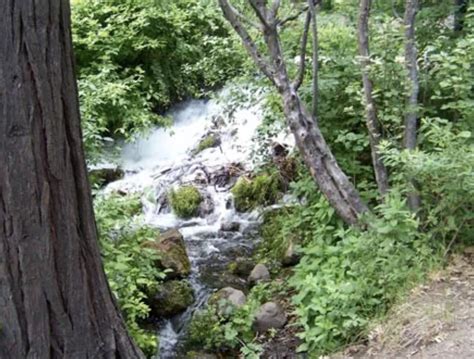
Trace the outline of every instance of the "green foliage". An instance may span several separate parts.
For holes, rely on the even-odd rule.
[[[241,71],[240,66],[243,60],[242,51],[225,25],[216,3],[204,0],[157,1],[153,0],[81,0],[73,3],[72,18],[75,51],[78,68],[79,89],[85,144],[90,157],[97,155],[104,141],[114,137],[131,138],[137,133],[155,124],[167,124],[166,120],[159,116],[169,105],[188,96],[199,96],[207,89],[217,86]]]
[[[234,197],[235,208],[240,212],[244,212],[252,210],[259,206],[270,205],[275,203],[279,199],[281,192],[281,185],[279,177],[277,173],[271,172],[273,173],[263,173],[258,175],[251,179],[245,177],[241,177],[232,189],[231,191]]]
[[[246,304],[238,309],[224,302],[212,305],[208,305],[205,309],[195,313],[189,329],[189,344],[212,351],[219,351],[239,348],[243,357],[250,359],[258,358],[261,351],[261,347],[255,340],[255,334],[252,327],[256,310],[264,303],[270,300],[281,288],[281,286],[272,285],[273,284],[259,284],[253,287],[247,298]],[[219,308],[226,308],[225,312],[220,311]]]
[[[169,198],[170,204],[172,208],[176,215],[182,218],[186,219],[194,217],[198,215],[199,206],[203,200],[202,196],[197,188],[193,186],[183,186],[176,190],[171,190],[169,194]]]
[[[474,223],[474,152],[472,134],[468,131],[463,131],[448,121],[439,119],[424,119],[420,131],[424,139],[424,151],[409,152],[400,150],[389,146],[384,148],[386,162],[398,175],[394,179],[406,194],[414,189],[409,186],[408,178],[414,178],[418,184],[416,189],[420,194],[423,206],[420,216],[422,221],[421,226],[425,232],[429,232],[434,239],[446,244],[452,240],[459,239],[465,241],[474,242],[471,228]]]
[[[433,260],[433,251],[426,236],[418,232],[418,222],[407,209],[399,194],[395,192],[377,209],[378,215],[365,219],[368,227],[366,231],[355,228],[347,229],[341,226],[328,231],[328,235],[314,238],[313,242],[305,248],[305,256],[297,268],[291,283],[299,293],[293,298],[297,313],[304,331],[300,334],[305,343],[299,349],[320,354],[335,350],[354,339],[365,329],[370,319],[386,311],[389,305],[412,283],[421,279]]]
[[[157,259],[156,252],[142,246],[145,242],[155,239],[157,235],[156,230],[143,225],[140,218],[141,207],[140,198],[136,196],[126,197],[113,194],[109,196],[98,196],[95,200],[95,211],[99,234],[101,250],[106,274],[112,291],[117,299],[125,319],[128,329],[135,340],[145,353],[150,354],[156,352],[157,342],[156,334],[140,328],[139,322],[147,317],[150,309],[145,302],[146,293],[154,291],[161,280],[166,276],[154,266]]]

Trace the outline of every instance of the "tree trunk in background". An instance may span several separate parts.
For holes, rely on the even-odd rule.
[[[419,88],[417,61],[417,51],[415,35],[415,22],[418,9],[418,0],[407,0],[404,18],[405,32],[405,63],[408,76],[409,92],[407,102],[408,109],[405,118],[404,143],[404,147],[410,151],[415,149],[417,144],[417,137],[418,117],[417,112]],[[408,194],[408,204],[411,210],[415,212],[420,208],[420,198],[417,192],[412,192]],[[416,184],[412,180],[413,188]]]
[[[455,9],[454,18],[454,30],[457,34],[458,33],[462,31],[464,27],[465,15],[466,15],[469,3],[469,0],[454,0]]]
[[[371,0],[361,0],[359,12],[358,37],[359,52],[361,59],[361,64],[363,85],[366,111],[366,124],[368,131],[373,165],[376,181],[380,195],[383,196],[387,193],[389,189],[388,174],[387,170],[379,153],[378,148],[382,136],[379,123],[377,116],[376,104],[373,98],[373,85],[369,75],[370,69],[369,34],[369,20],[371,4]]]
[[[245,47],[256,64],[275,86],[282,97],[284,112],[287,122],[295,138],[297,146],[317,185],[341,218],[348,224],[358,224],[360,215],[367,211],[367,208],[353,184],[341,169],[325,140],[319,128],[317,119],[311,115],[305,107],[289,77],[281,48],[278,32],[277,13],[280,1],[274,1],[271,10],[267,8],[266,1],[249,0],[261,22],[263,35],[268,51],[269,59],[261,55],[258,49],[241,21],[243,15],[238,13],[227,0],[218,0],[226,18],[241,38]],[[317,76],[316,72],[313,76]]]
[[[70,27],[69,5],[67,0],[1,0],[0,5],[0,299],[0,358],[5,359],[40,358],[143,358],[142,354],[127,334],[123,320],[109,289],[101,263],[81,136],[77,91],[74,75]]]

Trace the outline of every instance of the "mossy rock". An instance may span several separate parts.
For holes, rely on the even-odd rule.
[[[251,179],[245,177],[241,177],[234,186],[231,191],[234,197],[234,202],[236,210],[240,212],[245,212],[250,211],[260,206],[266,206],[276,203],[281,196],[281,182],[278,175],[276,174],[263,173]]]
[[[124,174],[123,170],[119,168],[98,168],[89,171],[88,176],[89,174],[89,179],[91,186],[96,187],[102,187],[112,182],[117,181],[123,178]]]
[[[198,216],[199,212],[199,207],[203,199],[202,195],[196,187],[192,186],[184,186],[172,191],[169,194],[169,201],[172,209],[175,214],[180,218],[187,219]]]
[[[171,280],[163,283],[157,292],[149,299],[152,316],[160,318],[169,318],[186,310],[194,301],[194,295],[193,290],[188,281],[182,280]]]
[[[219,146],[220,146],[221,142],[221,140],[219,136],[215,134],[209,134],[203,138],[193,152],[194,156],[195,155],[207,149],[212,148]]]
[[[154,249],[158,252],[159,258],[157,265],[163,270],[168,270],[167,278],[171,279],[184,277],[190,274],[191,268],[191,264],[187,254],[184,240],[182,234],[177,230],[169,230],[158,237],[156,241],[147,243],[146,246]]]

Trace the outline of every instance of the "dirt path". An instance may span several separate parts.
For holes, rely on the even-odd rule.
[[[401,359],[405,358],[422,359],[474,359],[474,247],[470,247],[464,253],[453,258],[451,263],[445,271],[433,274],[430,283],[415,289],[407,300],[393,309],[385,321],[371,332],[369,343],[365,345],[349,347],[344,353],[332,356],[331,359],[367,358],[386,359]]]

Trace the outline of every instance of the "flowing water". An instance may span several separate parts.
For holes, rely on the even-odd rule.
[[[164,359],[179,357],[176,350],[186,333],[186,327],[194,311],[203,305],[218,283],[220,273],[226,268],[227,264],[238,256],[249,256],[258,219],[258,213],[239,214],[235,211],[230,190],[238,176],[252,170],[253,166],[251,158],[256,130],[262,120],[262,112],[257,100],[249,104],[231,109],[216,100],[191,100],[176,107],[169,112],[175,123],[171,129],[156,129],[150,135],[124,147],[122,155],[122,167],[127,171],[124,179],[110,184],[106,190],[119,190],[125,192],[137,192],[148,193],[142,197],[146,223],[162,230],[177,228],[183,235],[192,267],[192,272],[189,279],[195,293],[195,303],[185,312],[159,324],[160,350],[157,357]],[[205,199],[199,217],[183,220],[176,217],[169,208],[167,197],[169,190],[187,184],[191,184],[197,187]],[[213,148],[209,148],[197,154],[193,153],[200,141],[211,133],[220,139],[220,145]]]

